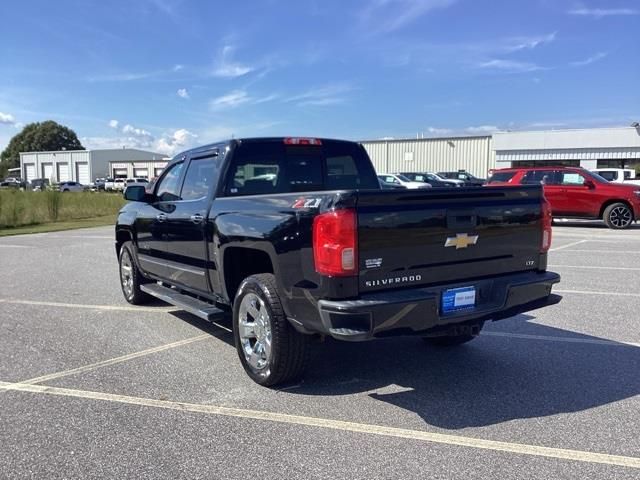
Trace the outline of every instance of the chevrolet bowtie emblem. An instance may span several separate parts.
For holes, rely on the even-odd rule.
[[[454,245],[456,249],[461,249],[466,248],[470,245],[474,245],[477,243],[479,236],[477,235],[473,235],[469,236],[468,234],[464,233],[462,234],[458,234],[454,237],[447,237],[444,247],[454,247]]]

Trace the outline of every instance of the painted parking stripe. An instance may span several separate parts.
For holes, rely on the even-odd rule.
[[[6,299],[0,299],[2,303],[23,305],[44,306],[66,308],[72,308],[89,309],[111,311],[124,311],[147,312],[153,312],[160,313],[179,310],[177,307],[170,306],[164,307],[153,307],[117,305],[101,305],[85,304],[65,303],[29,300],[11,299]]]
[[[591,249],[572,249],[563,253],[600,253],[611,254],[613,250]],[[621,250],[615,249],[615,254],[636,255],[640,255],[640,250]]]
[[[15,244],[4,244],[0,243],[0,248],[18,248],[18,249],[22,248],[26,249],[35,248],[32,246],[21,245]]]
[[[578,290],[566,290],[554,289],[553,291],[554,293],[567,294],[592,295],[615,296],[632,297],[636,298],[640,298],[640,293],[626,293],[618,292],[600,291]]]
[[[535,335],[493,331],[481,332],[481,336],[488,336],[514,338],[518,339],[547,341],[556,342],[587,344],[630,347],[640,347],[640,343],[621,341],[572,337],[553,336]]]
[[[34,378],[20,382],[22,384],[37,384],[72,375],[86,372],[100,368],[124,362],[141,357],[190,344],[207,339],[211,339],[216,338],[209,334],[203,334],[197,336],[144,350],[106,360],[87,365]]]
[[[604,270],[609,270],[630,271],[640,271],[640,268],[632,267],[623,267],[601,266],[597,266],[575,265],[569,265],[553,264],[548,266],[551,268],[572,268],[581,269]]]
[[[17,391],[86,399],[157,408],[255,420],[310,427],[414,440],[423,442],[458,446],[509,453],[535,456],[581,462],[612,465],[640,469],[640,458],[592,452],[499,441],[454,435],[329,419],[211,405],[194,404],[121,395],[99,392],[14,383],[0,382],[0,388]]]
[[[583,243],[587,242],[589,240],[580,240],[578,241],[569,243],[555,248],[551,248],[550,251],[551,252],[557,251],[572,247],[572,246],[576,246]]]

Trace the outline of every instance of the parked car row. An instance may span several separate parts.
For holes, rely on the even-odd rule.
[[[463,170],[456,172],[441,172],[437,173],[429,172],[410,172],[382,173],[378,175],[382,188],[404,188],[408,189],[437,188],[447,188],[467,186],[482,186],[486,180],[478,178]]]

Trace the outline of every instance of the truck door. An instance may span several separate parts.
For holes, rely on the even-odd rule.
[[[172,200],[177,199],[184,162],[179,162],[171,166],[159,180],[155,190],[156,200],[150,204],[142,204],[135,221],[137,235],[138,259],[142,270],[159,277],[164,278],[168,277],[167,262],[166,227],[167,218],[173,207]]]
[[[217,149],[214,153],[208,151],[206,156],[195,156],[191,158],[187,167],[179,198],[172,202],[172,210],[167,216],[167,230],[168,278],[173,282],[187,287],[205,292],[211,291],[208,280],[209,272],[217,269],[214,260],[209,261],[208,247],[211,243],[211,232],[207,218],[208,211],[217,181],[220,162]],[[212,279],[218,276],[211,274]]]

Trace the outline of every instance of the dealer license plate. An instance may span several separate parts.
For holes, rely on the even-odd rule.
[[[476,297],[476,289],[472,286],[464,287],[446,290],[442,294],[442,309],[443,313],[472,309],[475,307]]]

